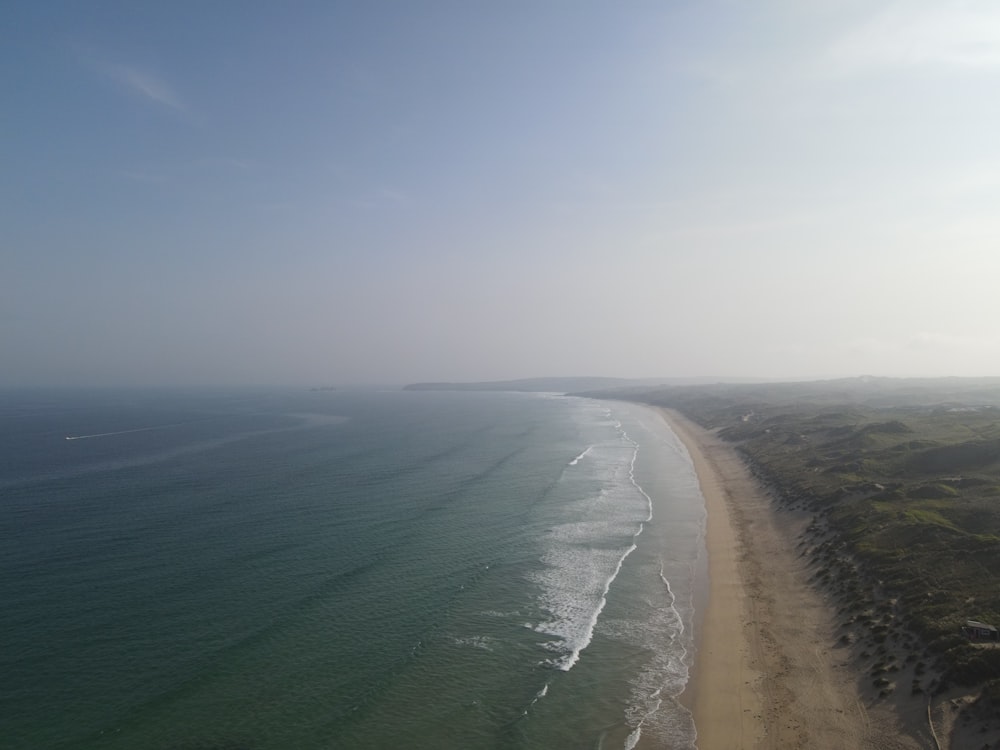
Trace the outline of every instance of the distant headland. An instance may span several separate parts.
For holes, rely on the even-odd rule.
[[[535,392],[562,392],[620,388],[637,384],[641,382],[622,378],[602,377],[543,377],[511,380],[475,382],[426,382],[406,385],[403,390],[414,391],[512,391]]]
[[[706,377],[688,378],[630,378],[583,376],[572,377],[540,377],[520,379],[472,382],[423,382],[406,385],[402,390],[415,391],[495,391],[576,393],[588,391],[615,390],[630,388],[650,388],[656,386],[669,386],[692,385],[729,382],[752,382],[746,379]]]

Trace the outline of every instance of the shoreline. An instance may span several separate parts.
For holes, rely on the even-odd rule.
[[[687,687],[680,698],[694,715],[699,750],[718,748],[750,748],[755,746],[762,735],[759,697],[752,687],[755,677],[751,667],[744,637],[745,592],[739,568],[740,545],[732,525],[724,496],[725,489],[718,471],[708,463],[693,424],[675,412],[664,409],[657,410],[686,448],[694,466],[706,510],[705,545],[707,556],[707,578],[698,589],[705,606],[697,620],[695,664]]]
[[[690,680],[680,700],[693,712],[699,750],[730,750],[734,748],[846,748],[889,747],[871,726],[857,688],[857,675],[834,649],[835,607],[809,584],[808,562],[796,551],[797,540],[810,516],[777,509],[734,447],[671,409],[656,409],[685,446],[694,465],[706,509],[705,545],[708,559],[707,603],[696,634],[696,657]]]

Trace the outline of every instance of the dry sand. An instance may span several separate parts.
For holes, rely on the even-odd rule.
[[[665,418],[687,447],[695,466],[707,508],[708,602],[700,633],[694,676],[686,702],[692,707],[698,732],[698,750],[732,750],[736,748],[884,749],[920,747],[888,713],[869,714],[870,701],[859,691],[860,677],[845,650],[835,647],[836,610],[832,603],[809,583],[808,561],[796,551],[796,543],[810,516],[776,508],[733,447],[677,413],[663,409]]]

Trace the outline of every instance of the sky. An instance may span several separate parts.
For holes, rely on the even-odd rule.
[[[8,0],[0,10],[0,386],[398,383],[553,376],[818,378],[848,376],[1000,375],[1000,2],[837,0],[576,0],[142,3]]]

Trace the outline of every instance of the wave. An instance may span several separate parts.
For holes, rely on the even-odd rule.
[[[594,630],[601,614],[607,602],[607,595],[613,582],[620,572],[626,558],[636,549],[637,545],[632,544],[620,558],[614,571],[605,584],[598,606],[587,623],[584,636],[572,650],[569,654],[557,663],[557,667],[563,671],[569,671],[578,661],[582,652],[591,642]]]
[[[637,745],[646,727],[652,726],[660,738],[668,736],[675,742],[687,742],[690,734],[691,713],[676,701],[686,687],[689,673],[687,662],[688,653],[684,639],[685,629],[683,619],[677,607],[677,600],[661,563],[659,577],[663,584],[668,598],[668,605],[660,609],[661,616],[649,624],[651,632],[642,636],[644,641],[650,640],[650,636],[661,641],[665,635],[670,647],[659,647],[652,650],[655,656],[649,665],[633,679],[634,692],[633,705],[626,711],[626,721],[632,729],[624,745],[625,750],[633,750]],[[664,715],[659,712],[666,701],[673,708]]]
[[[675,575],[673,564],[645,547],[638,553],[640,537],[654,518],[653,489],[643,486],[647,450],[658,462],[665,447],[685,458],[684,454],[641,419],[619,418],[606,409],[590,424],[608,437],[594,441],[568,465],[578,469],[564,474],[557,493],[583,492],[563,507],[572,520],[550,527],[542,560],[545,567],[533,578],[542,585],[540,603],[548,616],[530,627],[553,638],[542,646],[557,653],[541,664],[567,673],[579,664],[596,636],[628,645],[647,655],[629,678],[629,692],[621,736],[612,744],[632,750],[651,739],[681,748],[693,748],[694,726],[690,712],[677,701],[689,679],[690,636],[682,614],[691,604],[679,601],[670,580]],[[650,597],[638,606],[649,607],[641,617],[633,608],[624,618],[612,597],[619,584],[629,591],[640,584]],[[657,537],[665,531],[657,526]]]
[[[635,478],[635,465],[640,445],[627,434],[620,421],[612,421],[616,439],[602,445],[593,444],[569,464],[574,465],[594,450],[592,465],[603,486],[597,494],[571,505],[581,518],[553,527],[550,537],[555,544],[541,557],[546,568],[534,577],[543,587],[543,605],[550,615],[549,619],[534,626],[535,631],[555,636],[559,639],[543,644],[550,650],[562,652],[563,656],[545,663],[562,671],[569,671],[579,660],[582,653],[591,643],[596,626],[607,603],[607,597],[627,558],[637,547],[636,540],[652,516],[652,500]],[[619,547],[613,544],[616,538],[627,543]],[[641,508],[635,504],[635,492],[641,499]],[[623,447],[627,452],[624,457],[615,456]]]
[[[543,686],[534,696],[526,708],[522,711],[522,716],[527,716],[532,707],[540,700],[548,694],[549,682],[546,682]]]
[[[456,646],[469,647],[492,652],[495,648],[497,639],[490,636],[480,635],[475,636],[461,637],[453,637],[452,641]]]

